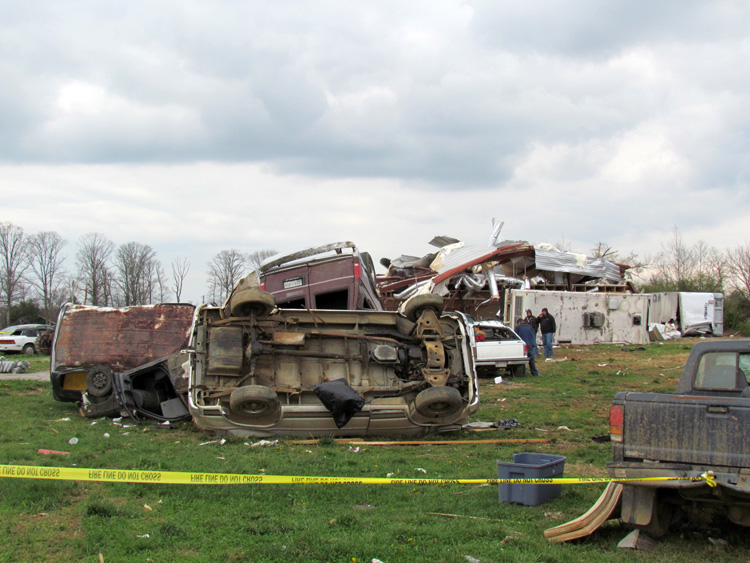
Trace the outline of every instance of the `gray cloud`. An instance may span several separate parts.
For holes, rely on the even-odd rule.
[[[65,11],[51,2],[42,11],[16,9],[3,28],[22,54],[4,66],[5,82],[26,85],[0,100],[0,122],[7,124],[0,141],[10,162],[184,162],[196,159],[270,162],[281,172],[407,178],[451,186],[469,183],[490,186],[505,182],[532,143],[584,142],[610,138],[665,113],[681,110],[677,86],[693,93],[696,103],[707,103],[720,83],[731,89],[745,87],[744,80],[730,74],[734,56],[718,69],[702,52],[701,42],[728,42],[715,49],[724,58],[733,40],[741,39],[748,12],[733,3],[665,3],[580,1],[507,5],[491,2],[437,3],[425,15],[425,4],[352,5],[338,2],[321,3],[313,10],[287,3],[249,4],[118,4],[76,3],[77,9]],[[692,54],[690,68],[677,55],[683,50]]]

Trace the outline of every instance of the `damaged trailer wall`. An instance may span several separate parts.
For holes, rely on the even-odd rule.
[[[723,336],[724,312],[724,298],[722,293],[692,292],[662,292],[648,294],[650,298],[648,324],[663,324],[670,320],[675,320],[683,336],[696,333]]]
[[[547,308],[549,312],[555,319],[557,327],[555,343],[582,345],[606,343],[621,344],[645,344],[649,342],[647,319],[649,296],[645,294],[613,294],[609,293],[520,290],[506,290],[506,304],[503,321],[510,326],[515,326],[515,319],[525,317],[525,310],[530,309],[537,317],[543,308]]]

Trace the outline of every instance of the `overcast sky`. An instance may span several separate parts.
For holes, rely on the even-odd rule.
[[[430,252],[429,239],[446,234],[478,245],[488,242],[493,217],[506,222],[502,238],[565,244],[585,254],[599,241],[644,255],[658,250],[676,224],[689,244],[701,240],[722,249],[750,241],[750,4],[743,1],[449,1],[127,1],[0,1],[0,219],[21,226],[28,234],[52,229],[68,240],[66,265],[73,269],[79,237],[97,231],[117,244],[136,241],[153,246],[167,269],[176,256],[192,262],[185,297],[197,303],[205,291],[205,264],[222,249],[291,251],[332,241],[351,240],[378,258]]]

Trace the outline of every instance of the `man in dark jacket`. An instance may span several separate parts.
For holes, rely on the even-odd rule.
[[[524,322],[531,326],[534,332],[534,337],[533,354],[535,358],[538,354],[537,336],[539,323],[538,322],[537,317],[533,315],[531,309],[526,309],[526,316]]]
[[[534,348],[536,344],[536,334],[532,326],[520,319],[517,322],[515,330],[518,335],[524,342],[527,347],[527,355],[529,362],[529,366],[532,376],[538,376],[539,374],[535,361]]]
[[[552,343],[553,345],[554,334],[556,331],[556,325],[554,317],[548,313],[547,308],[543,308],[541,315],[537,318],[541,332],[545,358],[549,359],[553,357],[554,353]]]

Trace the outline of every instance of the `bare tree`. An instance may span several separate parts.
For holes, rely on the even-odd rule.
[[[109,259],[114,249],[114,244],[103,235],[99,233],[90,233],[81,237],[77,254],[77,261],[79,278],[84,291],[83,302],[98,306],[110,304],[112,297],[112,278],[109,266]]]
[[[158,276],[158,261],[156,257],[156,253],[151,246],[136,242],[130,242],[122,245],[118,248],[115,257],[116,283],[122,293],[124,306],[151,304]]]
[[[24,289],[23,276],[29,266],[27,258],[27,242],[22,228],[4,221],[0,226],[0,287],[6,308],[6,324],[9,324],[10,309],[17,297]]]
[[[172,288],[174,292],[176,301],[180,303],[183,289],[184,281],[190,269],[190,262],[185,258],[175,258],[172,263],[172,281],[173,283]]]
[[[255,251],[248,254],[247,259],[251,270],[259,270],[261,264],[265,259],[275,255],[279,252],[273,249],[260,249],[262,250]]]
[[[695,251],[684,242],[678,227],[674,226],[672,230],[674,238],[666,244],[662,244],[662,249],[655,258],[656,271],[652,279],[653,282],[667,289],[685,290],[689,288],[695,274],[697,261]]]
[[[29,283],[36,288],[42,301],[44,317],[48,319],[53,318],[56,310],[61,305],[62,297],[61,288],[65,282],[62,267],[64,259],[60,253],[67,242],[56,232],[46,231],[35,234],[28,238],[28,252],[31,275],[27,276]]]
[[[636,253],[632,252],[628,254],[624,254],[617,250],[607,243],[603,241],[598,241],[591,252],[591,257],[605,259],[613,263],[621,265],[625,265],[629,267],[626,272],[626,276],[632,278],[638,276],[645,267],[647,267],[646,261],[640,259]]]
[[[155,284],[152,295],[156,297],[156,302],[163,303],[167,301],[169,279],[167,277],[164,269],[160,261],[157,260],[155,264],[155,272],[153,278]]]
[[[703,241],[698,241],[692,248],[695,259],[695,272],[693,276],[693,285],[692,289],[699,291],[710,292],[722,292],[725,278],[727,274],[727,256],[723,254],[716,248],[707,244]]]
[[[216,254],[208,265],[209,271],[209,292],[213,300],[217,302],[223,302],[228,296],[239,281],[246,269],[247,259],[245,255],[235,249],[223,250]]]
[[[571,252],[571,245],[570,241],[566,241],[564,235],[560,235],[563,237],[552,245],[558,250],[562,252]]]
[[[727,266],[731,279],[732,286],[746,298],[750,298],[750,241],[743,244],[739,245],[733,249],[727,251]]]
[[[75,275],[67,275],[65,278],[65,288],[61,291],[61,295],[64,295],[65,301],[72,303],[79,303],[82,301],[81,297],[81,293],[85,292],[85,288],[81,286],[81,281],[79,277]]]

